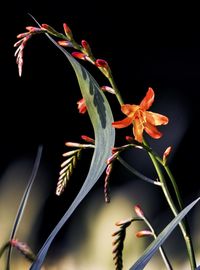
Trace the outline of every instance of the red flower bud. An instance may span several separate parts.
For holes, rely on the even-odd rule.
[[[66,47],[73,47],[72,43],[69,41],[65,40],[61,40],[59,42],[58,40],[58,44],[61,46]]]
[[[97,67],[100,67],[108,69],[109,67],[108,63],[106,63],[108,62],[102,59],[97,59],[95,63]]]
[[[102,86],[101,89],[102,91],[106,91],[112,94],[115,94],[115,90],[112,88],[108,86]]]
[[[140,206],[139,205],[135,205],[134,208],[134,210],[137,216],[143,218],[144,216],[144,214]]]
[[[83,114],[87,111],[86,102],[85,104],[85,99],[83,98],[77,102],[78,106],[79,113]]]
[[[143,237],[149,236],[153,236],[153,233],[151,231],[147,230],[143,230],[141,231],[140,231],[136,233],[136,237],[140,238]]]
[[[71,55],[76,58],[78,59],[85,60],[86,62],[87,59],[85,54],[80,52],[72,52],[72,54]]]
[[[87,51],[91,48],[90,47],[87,41],[86,40],[82,40],[81,43],[83,48]]]
[[[165,151],[163,155],[163,162],[166,163],[168,157],[171,152],[172,148],[170,145]]]
[[[94,139],[89,137],[85,135],[82,135],[81,138],[85,141],[89,143],[90,143],[94,144],[95,142],[95,140]]]
[[[66,35],[72,35],[72,32],[68,25],[65,23],[63,23],[63,25],[64,31]]]
[[[126,136],[125,139],[130,143],[134,143],[135,142],[134,138],[130,136]]]

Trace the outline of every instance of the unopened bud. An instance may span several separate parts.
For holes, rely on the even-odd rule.
[[[72,52],[72,54],[71,55],[76,58],[78,59],[85,60],[86,62],[87,59],[85,54],[80,52]]]
[[[140,238],[149,236],[153,236],[153,233],[151,231],[147,230],[144,230],[140,231],[136,233],[136,237]]]
[[[97,67],[106,68],[104,69],[109,69],[109,65],[108,65],[107,61],[106,61],[102,59],[97,59],[95,63]]]
[[[94,139],[89,137],[85,135],[81,135],[81,137],[84,141],[95,144],[95,140]]]
[[[130,143],[134,143],[135,142],[134,138],[130,136],[126,136],[125,139]]]
[[[164,165],[167,161],[167,159],[170,153],[171,153],[172,148],[170,145],[165,151],[163,155],[163,159]]]
[[[79,113],[83,114],[87,111],[86,102],[85,104],[85,99],[83,98],[77,102]]]
[[[129,226],[133,220],[132,218],[128,218],[130,219],[121,220],[115,223],[116,226]]]
[[[73,40],[73,35],[71,30],[67,24],[65,23],[63,23],[63,26],[65,34],[68,38],[69,40]]]
[[[143,218],[144,216],[144,214],[140,206],[139,205],[135,205],[134,208],[134,210],[137,216]]]
[[[60,34],[52,27],[47,24],[42,24],[41,27],[46,30],[51,34],[55,35],[56,36]]]
[[[61,46],[66,47],[73,47],[73,44],[69,41],[65,40],[61,40],[59,42],[58,40],[58,44]]]
[[[102,86],[101,89],[102,91],[106,91],[112,94],[115,94],[115,90],[112,88],[108,86]]]

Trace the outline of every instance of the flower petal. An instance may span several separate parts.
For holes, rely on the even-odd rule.
[[[121,111],[126,115],[130,117],[132,117],[136,111],[136,110],[140,108],[138,107],[140,106],[136,105],[125,104],[121,106]]]
[[[155,95],[153,89],[150,87],[149,87],[145,97],[144,98],[141,102],[140,104],[140,108],[145,111],[148,110],[154,101],[154,97]]]
[[[158,130],[155,126],[147,122],[146,122],[144,127],[145,131],[149,134],[148,135],[155,139],[158,139],[162,137],[162,133],[159,131]]]
[[[133,132],[136,142],[137,141],[141,143],[142,143],[143,139],[143,133],[144,127],[143,123],[140,118],[136,118],[134,121]]]
[[[146,121],[150,123],[152,125],[156,125],[154,126],[160,125],[164,125],[168,124],[169,120],[168,117],[165,116],[161,114],[155,113],[148,111],[145,112],[146,117]]]
[[[79,113],[83,114],[87,111],[86,102],[85,104],[85,99],[83,98],[77,102]]]
[[[132,124],[133,120],[133,118],[129,117],[124,118],[123,120],[117,121],[112,123],[112,126],[116,128],[124,128]]]

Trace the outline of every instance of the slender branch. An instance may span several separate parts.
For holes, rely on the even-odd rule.
[[[120,157],[118,155],[117,159],[126,169],[136,176],[145,181],[152,184],[159,186],[163,185],[162,184],[161,182],[155,181],[147,177],[135,169],[131,166],[125,161]]]

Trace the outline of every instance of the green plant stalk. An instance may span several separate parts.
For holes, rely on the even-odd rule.
[[[177,201],[179,205],[181,211],[183,208],[183,204],[179,190],[178,185],[177,187],[176,181],[169,168],[167,164],[164,162],[163,161],[158,155],[158,154],[153,151],[149,148],[147,144],[145,142],[146,150],[149,152],[153,155],[156,159],[164,168],[172,184],[176,197]]]
[[[169,178],[170,179],[175,192],[178,203],[179,203],[180,209],[181,211],[183,208],[183,204],[180,194],[179,190],[174,177],[169,168],[168,165],[164,164],[162,164]]]
[[[110,74],[110,77],[108,79],[111,85],[115,92],[116,97],[120,105],[123,105],[124,103],[121,95],[119,89],[118,89],[116,84],[113,78],[112,74]]]
[[[180,194],[179,190],[174,177],[168,165],[164,164],[163,165],[163,166],[174,188],[175,193],[177,197],[177,199],[181,208],[181,210],[183,209],[183,205]],[[187,219],[187,217],[186,216],[183,220],[184,224],[185,224],[186,236],[186,240],[188,244],[189,252],[191,253],[190,255],[193,260],[195,263],[195,269],[196,267],[195,256],[194,247],[193,249],[192,239],[190,233],[189,225]]]
[[[153,151],[152,150],[147,144],[148,143],[144,142],[145,149],[149,152],[148,153],[152,155],[164,168],[172,184],[176,197],[178,203],[181,211],[183,208],[183,204],[179,190],[178,185],[177,187],[176,181],[169,167],[158,155],[158,154]],[[186,233],[184,237],[185,239],[187,248],[191,258],[193,258],[192,261],[194,261],[196,266],[195,254],[190,233],[189,225],[188,224],[187,217],[185,217],[182,222],[184,224]]]
[[[159,179],[162,184],[162,186],[161,186],[166,199],[175,217],[178,215],[178,212],[175,206],[169,191],[163,174],[161,170],[158,162],[156,158],[152,153],[148,152],[156,171],[158,175]],[[179,224],[183,237],[185,241],[189,259],[191,268],[191,270],[195,270],[196,266],[196,262],[192,242],[185,225],[183,221],[182,220]],[[145,142],[144,140],[144,144],[148,144]]]
[[[162,258],[165,265],[168,270],[173,270],[173,268],[163,248],[162,247],[162,246],[159,247],[159,251],[160,253]],[[146,217],[143,217],[143,219],[146,224],[149,228],[153,235],[154,239],[158,238],[157,237],[157,236],[153,228],[150,223]]]
[[[0,259],[1,257],[6,250],[10,245],[10,242],[9,241],[5,243],[0,249]]]

